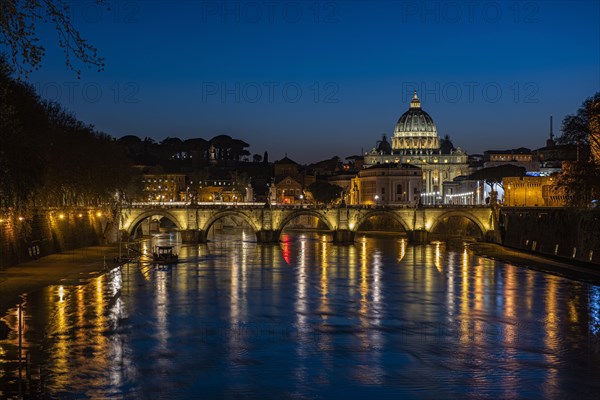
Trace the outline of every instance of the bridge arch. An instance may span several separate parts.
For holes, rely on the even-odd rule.
[[[209,230],[216,221],[224,217],[231,216],[239,217],[249,224],[255,233],[260,230],[255,221],[248,215],[242,211],[233,209],[231,210],[226,210],[220,211],[214,214],[209,218],[201,229],[203,231],[208,233]]]
[[[397,222],[401,225],[405,232],[409,232],[410,230],[406,221],[399,215],[396,212],[388,210],[373,210],[375,211],[370,211],[363,215],[359,217],[354,226],[352,230],[356,232],[360,227],[363,224],[369,219],[373,217],[382,215],[386,216],[390,216]]]
[[[327,226],[328,230],[332,231],[335,229],[330,222],[326,216],[322,213],[316,210],[304,209],[295,210],[286,215],[280,222],[277,228],[277,231],[281,232],[289,222],[298,217],[303,215],[307,215],[312,216],[316,218]]]
[[[445,219],[452,217],[461,217],[466,219],[474,223],[478,228],[481,234],[481,237],[484,238],[486,234],[487,230],[480,220],[474,215],[468,212],[459,210],[451,210],[453,211],[448,211],[439,215],[433,220],[431,225],[429,228],[429,232],[434,232],[435,228],[439,225],[439,223]]]
[[[145,211],[136,216],[129,224],[129,226],[124,227],[127,232],[128,236],[133,235],[140,224],[146,219],[158,215],[171,221],[180,231],[184,229],[182,224],[177,217],[165,210],[161,209],[152,209],[154,210]]]

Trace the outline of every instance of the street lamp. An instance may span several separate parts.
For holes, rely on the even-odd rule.
[[[379,196],[377,195],[374,196],[375,204],[376,205],[378,205]]]

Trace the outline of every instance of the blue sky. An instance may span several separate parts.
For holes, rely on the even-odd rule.
[[[131,134],[160,140],[168,136],[210,138],[222,132],[249,142],[251,153],[269,152],[272,161],[286,154],[300,163],[311,162],[337,155],[343,157],[371,149],[384,132],[390,136],[398,117],[407,110],[413,89],[417,89],[424,109],[433,117],[441,136],[449,134],[455,144],[470,153],[524,146],[534,148],[543,146],[548,135],[550,114],[554,115],[556,134],[565,115],[575,112],[584,99],[600,90],[600,1],[449,2],[441,1],[357,2],[272,2],[128,1],[110,2],[110,10],[87,1],[72,2],[73,22],[106,59],[106,71],[84,70],[80,80],[65,67],[61,51],[53,45],[54,34],[50,28],[41,29],[48,52],[41,69],[28,77],[44,97],[60,102],[83,120],[116,137]]]

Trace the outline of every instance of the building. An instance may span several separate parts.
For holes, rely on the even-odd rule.
[[[509,164],[526,168],[527,173],[528,172],[540,171],[540,165],[538,161],[534,160],[532,151],[527,148],[517,148],[519,149],[501,150],[489,150],[484,152],[484,168],[494,167]]]
[[[172,202],[181,201],[185,201],[186,195],[186,175],[178,173],[165,173],[161,174],[144,174],[142,179],[143,191],[143,199],[149,201]]]
[[[232,179],[214,178],[212,179],[205,179],[197,181],[193,186],[196,193],[196,201],[201,202],[240,202],[253,201],[253,190],[250,184],[244,185]]]
[[[290,204],[301,203],[304,199],[304,193],[302,184],[294,178],[290,176],[286,176],[277,180],[276,180],[272,190],[273,190],[275,197],[270,199],[277,203]]]
[[[274,161],[274,174],[276,181],[284,177],[289,176],[293,178],[297,179],[300,174],[300,165],[286,156],[288,155],[286,153],[285,157],[280,160]]]
[[[377,143],[377,147],[364,154],[364,167],[371,167],[376,165],[397,164],[410,164],[420,169],[422,174],[422,186],[421,201],[427,205],[441,201],[444,181],[452,181],[455,177],[469,174],[468,155],[459,148],[455,148],[447,136],[441,140],[438,135],[436,126],[429,114],[422,109],[420,101],[415,90],[409,109],[398,119],[390,145],[385,136]]]
[[[556,185],[556,177],[540,176],[525,176],[523,177],[508,177],[503,179],[504,193],[504,206],[513,207],[564,207],[566,204],[566,195],[563,189]]]
[[[549,137],[546,142],[546,146],[533,151],[534,160],[538,161],[540,165],[540,173],[543,175],[550,175],[554,173],[561,173],[563,162],[568,161],[577,161],[581,156],[581,159],[587,159],[589,156],[589,147],[585,146],[580,146],[573,144],[557,145],[554,139],[552,123],[552,117],[550,117],[550,132]]]
[[[489,200],[491,188],[481,180],[474,180],[464,176],[460,176],[449,182],[444,182],[443,191],[443,204],[460,205],[486,205]]]
[[[307,170],[294,161],[288,158],[286,153],[284,158],[274,162],[274,179],[269,188],[269,199],[271,202],[288,204],[301,203],[305,201],[305,191],[308,186],[316,180],[315,176],[307,173]]]
[[[420,168],[410,164],[389,163],[384,165],[376,165],[360,170],[355,178],[351,180],[350,188],[346,196],[347,203],[355,205],[359,204],[370,205],[415,205],[419,203],[419,198],[422,192],[423,181],[422,178],[422,172]]]

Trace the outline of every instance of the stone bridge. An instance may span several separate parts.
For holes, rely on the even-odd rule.
[[[249,224],[255,232],[258,242],[277,242],[284,227],[298,216],[309,215],[315,217],[324,223],[331,232],[335,242],[352,242],[356,232],[363,223],[373,216],[386,216],[395,220],[404,228],[410,241],[417,243],[427,242],[429,235],[439,222],[448,217],[458,216],[471,220],[480,230],[484,239],[494,241],[498,236],[498,227],[496,214],[491,207],[457,206],[442,206],[427,208],[417,208],[382,206],[347,206],[335,207],[306,205],[286,206],[268,206],[256,204],[165,205],[147,204],[121,209],[120,229],[122,237],[130,237],[145,219],[155,217],[166,218],[173,222],[180,231],[183,242],[205,242],[209,230],[216,221],[224,217],[233,216],[240,218]]]

